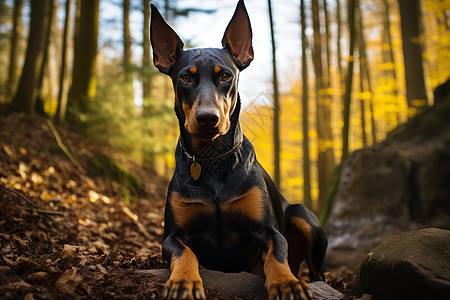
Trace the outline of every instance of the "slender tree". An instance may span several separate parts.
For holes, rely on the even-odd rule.
[[[341,52],[341,37],[342,33],[341,26],[342,22],[341,17],[341,13],[340,0],[336,0],[336,12],[337,34],[336,45],[337,53],[336,51],[337,59],[338,72],[339,80],[339,97],[341,97],[341,94],[343,89],[344,83],[343,85],[344,79],[342,67]]]
[[[31,0],[30,21],[30,29],[24,67],[22,73],[17,91],[13,100],[13,104],[30,114],[34,114],[36,106],[36,102],[39,91],[39,85],[40,73],[42,69],[44,61],[45,49],[47,38],[49,24],[51,16],[52,1]]]
[[[302,53],[301,69],[302,79],[302,119],[303,139],[302,143],[303,151],[303,159],[304,195],[304,203],[308,208],[312,209],[310,169],[309,146],[309,126],[308,117],[309,113],[308,104],[308,70],[306,54],[307,45],[306,28],[306,24],[305,9],[304,0],[300,0],[300,9],[301,31]]]
[[[331,65],[331,54],[330,43],[331,37],[328,11],[327,6],[327,0],[323,0],[323,7],[325,26],[325,40],[326,60],[326,69],[325,67],[326,73],[326,79],[325,79],[328,84],[328,86],[330,86],[331,78],[331,71],[330,73]],[[327,97],[329,97],[328,91],[327,93]]]
[[[274,162],[274,180],[276,185],[281,189],[280,182],[280,144],[279,113],[279,95],[278,86],[277,69],[276,52],[276,48],[273,17],[272,10],[271,0],[268,0],[268,10],[270,26],[271,35],[272,57],[272,65],[273,75],[272,79],[273,87],[273,95],[274,101],[273,105],[274,109],[273,124]]]
[[[384,28],[383,33],[382,52],[382,56],[385,67],[384,70],[384,84],[388,86],[393,87],[387,92],[393,96],[394,101],[392,104],[398,108],[393,112],[389,112],[389,113],[395,121],[397,125],[400,120],[400,115],[398,107],[399,105],[398,101],[399,97],[398,83],[395,65],[395,61],[393,49],[393,44],[391,32],[391,25],[390,18],[391,14],[388,0],[383,0],[383,10],[381,14],[383,17]]]
[[[367,141],[366,126],[366,120],[365,99],[366,85],[364,79],[364,60],[366,60],[365,51],[365,47],[364,43],[363,38],[362,17],[360,13],[358,13],[357,17],[359,25],[357,28],[358,41],[359,49],[359,72],[360,94],[359,102],[360,106],[361,122],[362,138],[363,142],[363,146],[366,147],[368,143]],[[360,10],[357,11],[360,12]]]
[[[51,70],[50,61],[48,58],[51,44],[50,41],[54,25],[56,26],[55,20],[56,18],[55,0],[45,0],[51,2],[50,10],[49,21],[47,25],[45,37],[44,54],[43,62],[39,73],[38,88],[37,86],[38,91],[36,103],[36,110],[38,113],[45,114],[44,109],[44,100],[43,95],[44,85],[43,87],[44,82],[44,78],[47,74],[48,81],[51,87]],[[51,98],[51,88],[49,88],[49,98]]]
[[[384,56],[386,62],[393,65],[389,70],[392,77],[396,85],[393,92],[396,97],[398,94],[397,81],[397,77],[395,67],[395,61],[393,49],[393,44],[391,32],[391,23],[389,18],[390,16],[390,9],[388,0],[383,0],[384,11],[382,15],[384,19],[384,33],[385,39],[384,44],[386,45],[383,49],[385,53]]]
[[[125,77],[125,85],[132,83],[132,53],[131,51],[132,41],[130,29],[130,0],[123,0],[123,65]]]
[[[22,28],[22,20],[23,0],[15,0],[14,2],[13,21],[13,25],[11,37],[11,44],[9,60],[8,78],[7,85],[7,97],[10,98],[13,96],[17,82],[17,74],[19,58],[19,44]]]
[[[151,94],[151,75],[150,52],[149,28],[150,24],[150,0],[143,0],[143,47],[142,70],[142,91],[144,100],[149,98]]]
[[[319,15],[319,7],[318,0],[312,0],[313,25],[314,33],[314,43],[313,60],[316,77],[316,120],[318,136],[318,171],[319,193],[319,199],[318,204],[320,210],[323,206],[326,199],[327,190],[331,174],[334,168],[333,138],[332,138],[330,114],[330,107],[329,109],[330,100],[326,93],[330,83],[324,75],[324,69],[322,59],[322,46],[321,27]]]
[[[399,0],[399,4],[401,19],[403,56],[404,58],[406,87],[407,95],[407,102],[409,110],[408,116],[411,117],[416,113],[422,111],[427,104],[427,98],[425,84],[422,51],[420,39],[420,4],[419,0]]]
[[[99,0],[79,0],[80,4],[79,15],[77,19],[75,39],[72,84],[69,91],[68,108],[66,115],[67,120],[71,123],[76,126],[79,121],[78,113],[85,113],[88,109],[88,101],[94,100],[96,96],[96,68],[97,48],[99,9]]]
[[[372,88],[370,71],[367,54],[366,53],[366,42],[365,38],[364,33],[363,11],[358,7],[358,30],[357,32],[358,36],[359,52],[360,66],[360,70],[361,88],[367,93],[369,97],[367,98],[369,106],[372,140],[373,145],[377,142],[376,135],[377,130],[375,121],[374,117],[373,98],[373,92]],[[366,138],[367,141],[367,135]]]
[[[350,116],[351,95],[352,89],[353,70],[354,62],[354,49],[356,37],[355,18],[355,12],[358,6],[358,0],[349,0],[348,5],[348,22],[350,35],[349,44],[349,51],[347,73],[345,90],[344,99],[344,109],[343,118],[344,122],[343,129],[343,141],[342,162],[347,158],[349,151],[349,138]]]
[[[66,70],[68,49],[69,35],[68,33],[71,22],[71,0],[66,0],[65,11],[65,16],[63,36],[61,56],[61,65],[59,81],[58,104],[57,108],[56,117],[57,121],[62,122],[65,120],[65,117],[67,105],[67,89]]]

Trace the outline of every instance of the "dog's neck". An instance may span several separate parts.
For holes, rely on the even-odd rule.
[[[239,117],[241,105],[239,95],[230,117],[230,128],[227,133],[212,140],[205,140],[198,137],[192,137],[184,127],[184,120],[179,117],[181,117],[176,106],[175,109],[179,120],[180,136],[179,143],[186,156],[190,159],[195,156],[197,159],[209,161],[208,160],[220,159],[222,156],[230,154],[238,150],[243,141],[243,133],[239,121]]]

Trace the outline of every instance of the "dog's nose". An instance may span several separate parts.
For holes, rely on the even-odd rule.
[[[203,127],[207,127],[212,128],[216,127],[219,121],[219,116],[220,118],[219,111],[216,109],[201,109],[196,112],[196,119],[198,124]]]

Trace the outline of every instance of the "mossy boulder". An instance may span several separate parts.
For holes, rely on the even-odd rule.
[[[144,196],[145,192],[141,181],[133,174],[126,170],[124,166],[110,157],[104,154],[100,153],[95,153],[88,157],[89,170],[88,170],[91,175],[96,176],[101,176],[109,180],[114,181],[120,184],[134,196]]]
[[[450,120],[450,94],[442,97],[438,104],[430,107],[390,133],[386,140],[378,144],[355,151],[343,162],[341,171],[338,177],[337,188],[332,209],[326,228],[329,243],[327,253],[326,263],[328,267],[338,267],[345,265],[350,268],[357,267],[368,252],[376,246],[403,232],[432,227],[450,229]]]
[[[450,299],[450,230],[429,228],[416,231],[407,232],[393,238],[373,249],[366,257],[360,265],[355,280],[355,290],[357,295],[370,294],[376,299]]]

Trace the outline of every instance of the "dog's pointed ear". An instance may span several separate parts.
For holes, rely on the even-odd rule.
[[[182,41],[171,27],[165,21],[156,7],[151,3],[151,14],[150,37],[151,43],[153,50],[153,60],[154,64],[159,70],[161,72],[170,76],[171,69],[184,45]]]
[[[244,4],[244,0],[239,0],[234,14],[229,24],[228,25],[222,40],[222,47],[229,49],[231,53],[234,58],[239,64],[241,70],[247,67],[253,59],[254,56],[252,44],[252,31],[250,22],[248,14]]]

